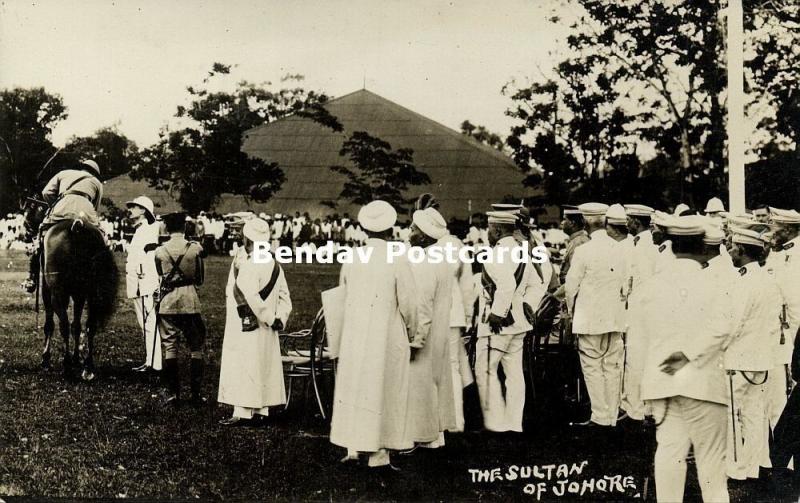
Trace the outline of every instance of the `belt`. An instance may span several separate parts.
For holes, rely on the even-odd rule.
[[[64,196],[69,195],[77,195],[86,198],[90,203],[94,204],[94,198],[90,195],[89,194],[82,191],[76,190],[71,190],[64,193]]]

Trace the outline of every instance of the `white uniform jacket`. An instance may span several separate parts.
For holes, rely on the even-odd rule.
[[[142,222],[136,229],[127,250],[126,267],[126,293],[128,298],[150,295],[158,288],[159,278],[155,265],[155,249],[159,243],[159,233],[160,225],[156,222],[152,223]]]
[[[530,330],[531,326],[525,317],[523,307],[523,301],[529,281],[528,276],[534,271],[528,255],[525,263],[518,264],[511,260],[511,249],[520,245],[512,236],[506,236],[498,241],[493,250],[494,257],[499,257],[499,248],[505,248],[509,250],[503,253],[503,263],[496,260],[485,263],[482,278],[483,287],[480,303],[481,323],[478,329],[478,336],[490,336],[490,328],[487,322],[489,315],[493,314],[509,321],[509,325],[503,327],[500,334],[517,334],[524,333]]]
[[[720,364],[724,340],[708,322],[712,315],[727,304],[722,298],[723,294],[713,276],[704,272],[700,263],[690,259],[676,259],[669,263],[642,288],[640,297],[643,331],[646,335],[647,345],[646,358],[641,388],[641,399],[652,400],[681,396],[723,404],[727,404],[726,378]],[[660,370],[660,364],[674,352],[683,352],[691,361],[672,376]]]
[[[576,249],[566,278],[565,289],[567,306],[573,317],[573,332],[577,334],[601,334],[611,332],[621,332],[624,328],[624,305],[621,294],[626,272],[625,256],[623,252],[624,245],[608,236],[604,229],[592,232],[591,240]]]

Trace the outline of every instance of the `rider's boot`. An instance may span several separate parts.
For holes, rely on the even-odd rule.
[[[38,249],[31,254],[29,266],[29,276],[21,285],[24,290],[29,293],[35,292],[39,276],[39,272],[40,267]]]

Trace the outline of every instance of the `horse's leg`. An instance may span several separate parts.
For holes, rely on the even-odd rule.
[[[63,340],[63,370],[65,377],[69,376],[73,364],[70,351],[70,330],[68,312],[69,297],[59,289],[54,293],[53,300],[53,305],[59,324],[59,330]]]
[[[42,369],[51,369],[51,339],[55,329],[54,314],[51,297],[51,291],[46,281],[43,281],[41,291],[44,309],[45,309],[44,338],[44,346],[42,356]]]
[[[73,298],[73,318],[71,326],[71,332],[74,339],[73,354],[73,362],[77,363],[80,362],[80,341],[82,325],[82,314],[85,301],[84,297],[81,296]]]
[[[95,369],[93,357],[94,351],[94,337],[97,330],[97,321],[91,310],[93,309],[89,309],[87,318],[86,329],[86,357],[84,361],[84,367],[82,377],[85,381],[92,381],[95,377]]]

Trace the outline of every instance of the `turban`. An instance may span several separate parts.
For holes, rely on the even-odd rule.
[[[357,218],[359,223],[364,230],[372,232],[382,232],[392,227],[395,223],[397,219],[397,211],[388,203],[381,200],[377,200],[369,203],[361,208]]]
[[[430,207],[424,210],[418,210],[413,213],[412,221],[426,235],[436,240],[440,239],[448,234],[446,223],[442,216],[435,208]]]

